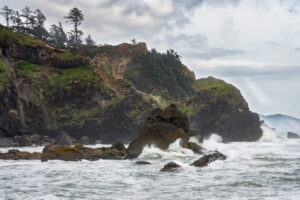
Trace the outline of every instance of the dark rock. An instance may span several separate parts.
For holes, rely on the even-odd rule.
[[[138,137],[133,140],[129,145],[128,150],[128,158],[134,158],[139,156],[143,149],[147,145],[154,145],[159,148],[163,150],[168,149],[169,145],[174,142],[178,139],[186,139],[187,135],[186,133],[189,129],[188,121],[187,120],[187,116],[183,114],[174,106],[169,106],[163,110],[159,109],[155,109],[147,120],[139,133]]]
[[[287,134],[287,138],[290,139],[295,139],[300,138],[300,136],[297,134],[292,132],[288,132]]]
[[[126,152],[127,150],[123,143],[121,142],[118,142],[114,143],[111,147],[111,149],[117,149],[118,151],[122,151]]]
[[[56,137],[54,143],[54,144],[59,145],[70,145],[74,144],[76,140],[69,135],[69,134],[65,132],[61,132],[61,134]]]
[[[41,153],[35,152],[34,153],[24,152],[17,150],[10,150],[6,153],[0,153],[0,159],[7,160],[18,160],[22,159],[27,160],[36,160],[41,159]]]
[[[159,171],[164,172],[170,172],[175,171],[179,168],[181,167],[181,166],[174,162],[171,162],[167,164]]]
[[[125,157],[126,156],[126,152],[113,148],[89,148],[85,147],[82,145],[71,146],[63,145],[47,145],[43,150],[42,155],[41,157],[42,161],[55,160],[74,161],[78,161],[84,159],[88,160],[109,159],[121,159]]]
[[[199,154],[203,154],[202,153],[203,148],[199,145],[196,143],[192,142],[188,142],[188,144],[187,148],[191,150],[195,153]]]
[[[221,153],[217,152],[211,154],[205,155],[198,160],[191,164],[192,166],[201,167],[207,166],[208,164],[214,161],[219,160],[225,160],[226,158],[226,156]]]
[[[25,135],[21,135],[23,136],[19,136],[18,138],[20,146],[24,147],[27,146],[32,146],[32,141],[30,137],[31,136]]]
[[[146,161],[137,161],[136,164],[141,165],[147,165],[152,164],[150,162]]]
[[[90,139],[86,136],[82,136],[79,141],[79,143],[84,144],[85,145],[90,144]]]

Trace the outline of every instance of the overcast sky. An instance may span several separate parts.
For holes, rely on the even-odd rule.
[[[282,113],[300,117],[300,0],[294,0],[0,0],[1,6],[6,5],[14,9],[22,9],[26,4],[33,9],[40,8],[47,18],[47,26],[54,23],[64,22],[63,16],[67,14],[69,9],[76,7],[82,10],[86,20],[80,25],[85,34],[91,34],[98,44],[115,44],[127,42],[134,38],[139,42],[146,42],[149,49],[155,48],[161,52],[171,48],[175,49],[182,57],[182,62],[195,72],[197,78],[205,77],[210,75],[226,80],[239,88],[253,111],[264,114]],[[68,24],[63,24],[66,30],[70,28]]]

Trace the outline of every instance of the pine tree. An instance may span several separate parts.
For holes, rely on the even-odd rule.
[[[49,35],[49,34],[45,27],[44,28],[44,24],[46,20],[46,19],[45,15],[39,10],[41,9],[37,9],[34,13],[36,15],[32,16],[33,20],[32,27],[32,31],[34,36],[46,42]]]
[[[6,21],[7,27],[9,27],[12,16],[14,11],[11,9],[6,5],[1,8],[2,11],[0,13],[3,17],[4,15],[4,17]]]
[[[88,47],[95,47],[96,45],[95,41],[92,39],[90,33],[86,39],[85,37],[85,45]]]
[[[83,35],[82,31],[78,29],[78,27],[84,19],[84,14],[83,16],[82,11],[75,7],[69,11],[68,15],[64,17],[67,21],[66,20],[67,24],[69,22],[73,24],[75,29],[70,32],[69,42],[69,46],[72,47],[78,47],[82,44],[81,37]]]
[[[67,37],[63,29],[61,22],[60,21],[58,25],[52,24],[50,28],[50,38],[49,43],[56,48],[65,48],[66,46],[67,41]]]

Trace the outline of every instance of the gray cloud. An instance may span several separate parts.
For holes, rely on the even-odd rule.
[[[245,54],[245,53],[243,50],[237,49],[217,48],[203,48],[205,49],[195,50],[191,50],[184,53],[189,57],[199,58],[203,59],[208,60],[215,58],[220,58],[229,56],[233,56]]]

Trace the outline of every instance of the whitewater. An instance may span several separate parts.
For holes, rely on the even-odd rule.
[[[8,161],[0,160],[0,199],[10,200],[63,200],[72,199],[76,200],[83,199],[93,200],[120,199],[221,199],[234,199],[281,200],[300,199],[300,139],[288,139],[263,125],[263,136],[258,142],[242,142],[222,143],[222,138],[215,134],[200,144],[205,148],[206,153],[217,150],[228,156],[225,161],[216,161],[203,168],[197,168],[189,165],[194,161],[202,157],[189,150],[181,148],[178,141],[172,144],[167,151],[162,151],[154,147],[146,147],[138,159],[130,160],[107,160],[70,162],[54,160],[46,162],[36,161]],[[183,167],[177,171],[168,173],[159,171],[167,162],[176,162]],[[44,147],[27,147],[18,149],[24,151],[41,152]],[[152,165],[136,165],[137,160],[150,161]],[[0,148],[1,153],[13,148]],[[98,147],[104,145],[94,145],[93,147]]]

